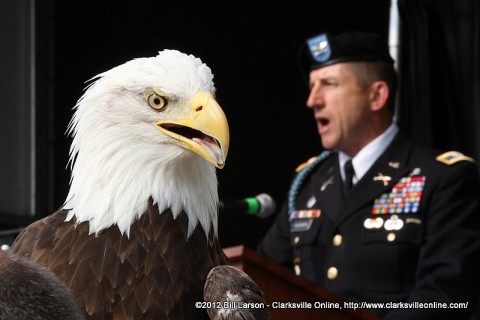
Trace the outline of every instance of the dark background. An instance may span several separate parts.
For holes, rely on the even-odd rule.
[[[34,160],[36,171],[34,184],[36,201],[31,212],[13,212],[0,208],[0,229],[17,228],[52,212],[62,205],[68,191],[70,173],[67,167],[70,138],[64,135],[75,104],[82,94],[87,80],[98,74],[135,57],[152,56],[162,49],[176,49],[200,57],[214,72],[218,100],[228,118],[231,132],[231,142],[226,167],[218,172],[220,199],[237,199],[264,193],[272,195],[279,206],[283,202],[296,166],[321,152],[320,141],[309,110],[305,106],[307,91],[298,69],[297,59],[298,47],[308,37],[327,30],[334,34],[352,30],[373,31],[388,37],[390,1],[382,0],[357,1],[351,0],[221,1],[217,0],[199,1],[174,0],[158,1],[146,0],[126,1],[100,0],[80,1],[46,0],[36,1],[32,22],[35,39],[35,90],[36,107],[34,132],[36,139]],[[399,0],[404,21],[409,21],[402,36],[403,59],[410,68],[404,75],[412,89],[434,95],[436,99],[399,98],[404,104],[402,111],[405,126],[419,139],[443,148],[456,148],[475,156],[479,150],[474,140],[467,144],[465,137],[478,133],[479,110],[477,85],[470,80],[466,85],[476,98],[465,101],[465,110],[452,108],[435,91],[433,85],[423,90],[429,80],[442,81],[436,75],[423,79],[415,73],[421,70],[427,72],[439,65],[455,62],[455,53],[442,48],[448,34],[439,21],[460,21],[462,28],[456,28],[457,32],[471,31],[461,43],[470,44],[469,38],[478,35],[478,5],[469,0]],[[224,247],[242,243],[254,248],[274,218],[262,219],[240,215],[222,214],[219,220],[220,239]],[[420,52],[435,51],[435,65],[428,59],[417,62]],[[451,120],[449,126],[430,120],[440,114]],[[6,29],[0,32],[1,41],[15,41]],[[473,52],[468,63],[474,60],[475,74],[478,81],[478,59]],[[445,137],[445,128],[454,132],[454,141]],[[467,116],[461,121],[450,116],[458,112]],[[8,188],[10,182],[2,176],[3,188]],[[459,12],[451,8],[455,5],[463,5]],[[441,108],[450,108],[448,112],[437,113]],[[439,14],[438,6],[450,16]],[[460,86],[456,95],[465,96]],[[10,135],[3,128],[3,140]],[[442,61],[444,52],[450,59]],[[4,155],[2,164],[10,160]],[[470,121],[468,126],[461,125],[466,121]],[[474,110],[475,117],[468,116]],[[23,19],[32,19],[26,14]],[[453,97],[451,103],[459,101]],[[467,63],[465,70],[472,67]]]
[[[62,137],[71,114],[71,108],[80,95],[84,81],[101,72],[135,57],[156,55],[157,51],[167,48],[173,48],[200,57],[214,72],[218,101],[225,111],[231,131],[231,143],[226,167],[218,172],[220,199],[237,199],[265,192],[281,203],[297,165],[320,152],[319,139],[309,110],[305,107],[306,91],[298,70],[296,56],[301,43],[308,36],[327,30],[334,32],[356,29],[386,33],[388,29],[389,1],[259,1],[255,0],[229,1],[141,1],[132,2],[96,1],[87,6],[81,1],[56,1],[54,8],[54,79],[58,142],[55,154],[57,183],[54,203],[61,204],[66,194],[69,176],[63,169],[67,159],[69,140]],[[222,214],[219,221],[220,241],[225,246],[242,243],[254,247],[271,221],[240,215]]]
[[[33,220],[44,216],[61,206],[68,191],[70,172],[66,169],[70,139],[65,133],[74,105],[83,92],[87,80],[104,71],[133,58],[156,55],[158,51],[167,48],[176,49],[199,57],[212,69],[217,90],[217,99],[228,117],[231,133],[231,143],[226,167],[218,172],[220,198],[224,200],[242,198],[262,193],[269,193],[280,205],[297,165],[320,152],[320,143],[310,112],[305,106],[306,90],[297,66],[297,53],[301,43],[307,37],[326,30],[333,33],[357,29],[379,32],[386,36],[388,31],[389,1],[259,1],[253,0],[231,1],[187,1],[183,0],[151,1],[57,1],[37,2],[36,12],[38,111],[37,115],[38,161],[38,193],[41,197]],[[254,247],[272,220],[240,215],[223,214],[220,218],[220,239],[224,247],[241,243]]]

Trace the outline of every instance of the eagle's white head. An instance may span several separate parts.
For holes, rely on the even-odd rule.
[[[130,226],[134,220],[145,212],[150,197],[157,203],[160,211],[170,208],[175,217],[184,209],[189,218],[189,236],[199,222],[208,236],[212,224],[217,235],[217,207],[218,203],[217,182],[215,167],[223,168],[229,145],[229,129],[224,113],[213,97],[215,90],[211,70],[199,59],[174,50],[163,50],[155,57],[134,59],[97,76],[76,105],[76,111],[69,125],[69,133],[74,137],[70,152],[70,162],[72,166],[71,186],[64,206],[69,212],[67,220],[76,217],[79,222],[89,221],[90,233],[95,233],[116,224],[121,232],[128,235]]]

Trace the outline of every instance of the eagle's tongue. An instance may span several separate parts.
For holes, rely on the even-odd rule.
[[[223,164],[223,157],[222,152],[216,140],[208,136],[206,136],[202,138],[196,138],[191,139],[203,147],[212,157],[219,165]]]

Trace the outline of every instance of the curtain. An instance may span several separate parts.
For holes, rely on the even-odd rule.
[[[398,5],[400,20],[400,47],[398,60],[400,76],[397,111],[398,122],[420,143],[432,145],[443,150],[458,150],[480,161],[480,6],[479,0],[398,0]]]

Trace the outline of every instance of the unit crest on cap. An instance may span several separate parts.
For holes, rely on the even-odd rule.
[[[331,48],[326,34],[324,33],[319,35],[311,38],[307,40],[308,47],[311,55],[316,62],[322,63],[326,61],[330,58],[331,54]]]

